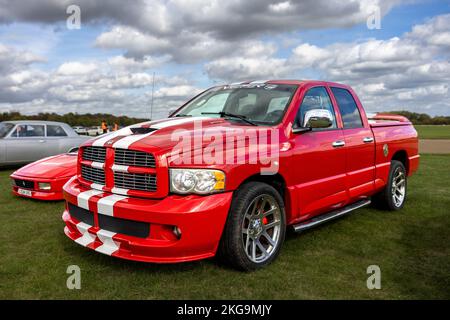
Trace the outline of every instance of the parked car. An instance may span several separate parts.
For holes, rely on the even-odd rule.
[[[87,135],[88,133],[87,129],[85,127],[81,126],[75,126],[73,127],[72,127],[77,134],[82,135]]]
[[[103,134],[103,131],[100,126],[95,126],[97,127],[93,126],[95,127],[89,127],[87,130],[88,135],[91,136],[97,136]]]
[[[70,178],[76,175],[77,158],[78,148],[73,148],[67,153],[53,156],[36,161],[21,168],[10,175],[13,193],[18,196],[40,200],[62,200],[63,196],[62,187]]]
[[[0,166],[24,164],[32,162],[42,158],[62,153],[74,147],[78,147],[82,143],[90,138],[77,135],[71,127],[65,123],[45,121],[31,121],[6,121],[0,123]]]
[[[417,131],[405,117],[390,115],[377,115],[369,120],[358,98],[349,86],[336,83],[317,81],[270,81],[234,84],[211,88],[180,107],[170,118],[134,125],[87,142],[81,146],[77,176],[64,185],[64,196],[67,203],[63,216],[66,235],[79,244],[99,252],[120,258],[149,262],[168,263],[196,260],[218,255],[224,262],[242,270],[252,270],[263,267],[275,259],[280,251],[287,227],[300,232],[368,205],[372,202],[391,211],[403,208],[407,195],[407,178],[417,170],[419,163]],[[252,161],[265,149],[274,150],[272,162]],[[226,162],[211,161],[212,149],[224,151]],[[222,141],[222,135],[237,132],[231,140]]]

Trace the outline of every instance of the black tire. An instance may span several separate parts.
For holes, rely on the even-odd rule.
[[[392,211],[396,211],[402,209],[405,203],[407,195],[407,176],[405,167],[402,162],[396,160],[392,160],[391,162],[388,180],[387,184],[383,190],[379,193],[375,195],[372,199],[376,207],[383,209]],[[398,194],[402,191],[396,191],[394,185],[394,181],[397,181],[399,173],[403,176],[404,182],[404,194],[400,202]]]
[[[259,182],[250,182],[243,185],[235,191],[225,227],[218,250],[218,258],[224,263],[240,270],[247,271],[255,270],[263,267],[271,263],[278,255],[285,238],[286,226],[284,203],[282,198],[275,188],[267,184]],[[252,258],[257,259],[258,251],[262,256],[259,261],[252,261]],[[260,244],[264,250],[267,245],[266,255],[259,246]],[[271,241],[274,245],[271,244],[267,237],[270,237]],[[277,205],[278,210],[274,209]]]

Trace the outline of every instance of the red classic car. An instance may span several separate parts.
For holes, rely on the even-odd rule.
[[[45,158],[29,164],[17,170],[10,176],[13,190],[13,193],[19,196],[41,200],[62,200],[63,196],[62,187],[70,178],[76,175],[77,167],[77,158],[78,148],[73,148],[67,153]]]
[[[63,216],[66,235],[80,245],[104,254],[126,259],[164,263],[196,260],[215,256],[239,269],[251,270],[265,266],[276,258],[282,245],[287,227],[300,232],[375,202],[378,206],[391,210],[400,210],[404,205],[407,194],[407,178],[417,170],[419,162],[417,131],[405,117],[379,114],[368,118],[356,94],[349,86],[330,82],[273,80],[238,83],[214,87],[200,94],[175,111],[169,118],[131,126],[87,142],[79,148],[77,174],[63,187],[66,206]]]

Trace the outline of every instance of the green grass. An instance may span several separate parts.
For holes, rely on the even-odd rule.
[[[0,299],[120,299],[124,298],[143,299],[212,299],[216,298],[233,299],[429,299],[450,299],[450,293],[450,177],[450,155],[424,155],[422,159],[420,171],[409,180],[409,198],[404,209],[399,212],[384,212],[371,208],[361,209],[347,217],[302,234],[289,233],[280,256],[273,264],[262,270],[252,273],[241,273],[218,265],[214,259],[191,263],[172,265],[161,265],[137,263],[116,259],[93,252],[76,244],[64,236],[61,218],[63,203],[44,203],[16,198],[10,194],[8,177],[10,171],[0,171]],[[382,274],[382,290],[368,290],[366,286],[366,268],[373,264],[380,266]],[[82,278],[82,290],[70,290],[66,289],[67,265],[80,265]]]
[[[416,130],[418,131],[419,139],[450,139],[450,125],[415,125]]]

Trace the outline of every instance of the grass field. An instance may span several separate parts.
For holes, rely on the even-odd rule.
[[[450,139],[450,125],[415,125],[416,130],[418,131],[419,139]]]
[[[137,263],[119,260],[93,252],[76,244],[65,237],[61,217],[63,203],[44,203],[13,197],[9,191],[8,171],[0,171],[0,299],[36,299],[40,298],[61,299],[182,299],[211,299],[215,298],[236,299],[411,299],[450,298],[450,177],[450,155],[424,155],[422,159],[420,171],[409,180],[409,198],[404,209],[399,212],[384,212],[369,208],[359,210],[352,215],[303,234],[289,233],[280,256],[277,261],[265,269],[252,273],[241,273],[219,266],[214,259],[199,262],[173,265],[160,265]],[[75,264],[81,268],[82,290],[70,290],[66,288],[67,266]],[[367,275],[366,270],[369,265],[377,265],[382,269],[381,290],[368,290],[366,286]]]

